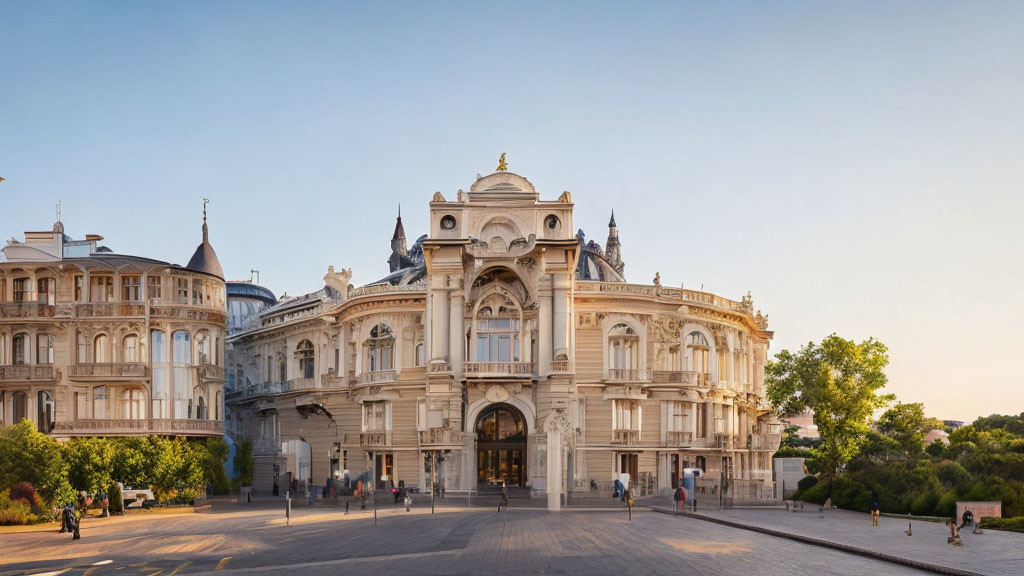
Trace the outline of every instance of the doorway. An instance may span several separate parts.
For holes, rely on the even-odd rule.
[[[638,454],[634,453],[620,453],[618,456],[619,472],[629,474],[631,484],[632,483],[637,483],[639,475],[638,472]]]
[[[505,404],[495,404],[483,412],[476,422],[478,486],[497,486],[503,484],[519,487],[525,486],[526,474],[525,456],[527,445],[527,430],[525,420],[521,412],[512,406]]]
[[[381,453],[379,452],[374,454],[374,467],[375,485],[377,489],[388,489],[388,483],[393,477],[394,458],[392,453]]]

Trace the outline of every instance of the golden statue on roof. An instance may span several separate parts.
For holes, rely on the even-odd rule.
[[[505,157],[507,156],[504,152],[500,155],[497,171],[507,171],[508,166],[507,165]]]

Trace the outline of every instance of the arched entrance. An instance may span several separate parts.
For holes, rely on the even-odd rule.
[[[527,429],[525,420],[521,412],[508,404],[496,404],[485,409],[478,418],[476,424],[478,485],[489,486],[499,485],[503,482],[510,486],[525,486],[526,472]]]

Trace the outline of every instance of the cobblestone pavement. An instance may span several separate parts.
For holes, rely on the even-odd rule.
[[[432,516],[427,508],[383,510],[375,526],[372,515],[363,512],[344,515],[341,509],[296,509],[291,526],[285,526],[280,507],[215,504],[211,514],[95,520],[83,524],[82,541],[52,532],[1,533],[0,575],[56,573],[96,576],[124,574],[173,576],[209,573],[376,574],[702,574],[816,575],[827,574],[921,574],[914,570],[866,558],[689,518],[674,517],[649,511],[635,511],[632,522],[620,510],[550,512],[534,509],[516,509],[498,514],[491,510],[441,508]]]
[[[802,511],[794,513],[781,509],[767,509],[697,510],[701,515],[823,540],[939,566],[996,576],[1019,576],[1024,574],[1024,534],[986,530],[981,534],[973,534],[970,528],[961,532],[962,547],[948,545],[949,528],[942,523],[918,521],[912,522],[912,536],[906,535],[908,520],[904,518],[881,517],[878,527],[871,527],[870,515],[842,510],[825,510],[822,518],[816,506],[808,506]]]

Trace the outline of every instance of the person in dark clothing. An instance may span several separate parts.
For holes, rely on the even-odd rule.
[[[675,513],[678,514],[681,508],[685,511],[685,502],[686,498],[685,491],[682,486],[678,486],[673,496],[675,504]]]
[[[879,524],[880,510],[879,505],[877,500],[875,500],[872,505],[871,510],[872,526],[878,526]]]
[[[500,494],[500,498],[497,511],[500,513],[503,504],[507,513],[508,505],[507,486],[503,481],[501,488]]]

